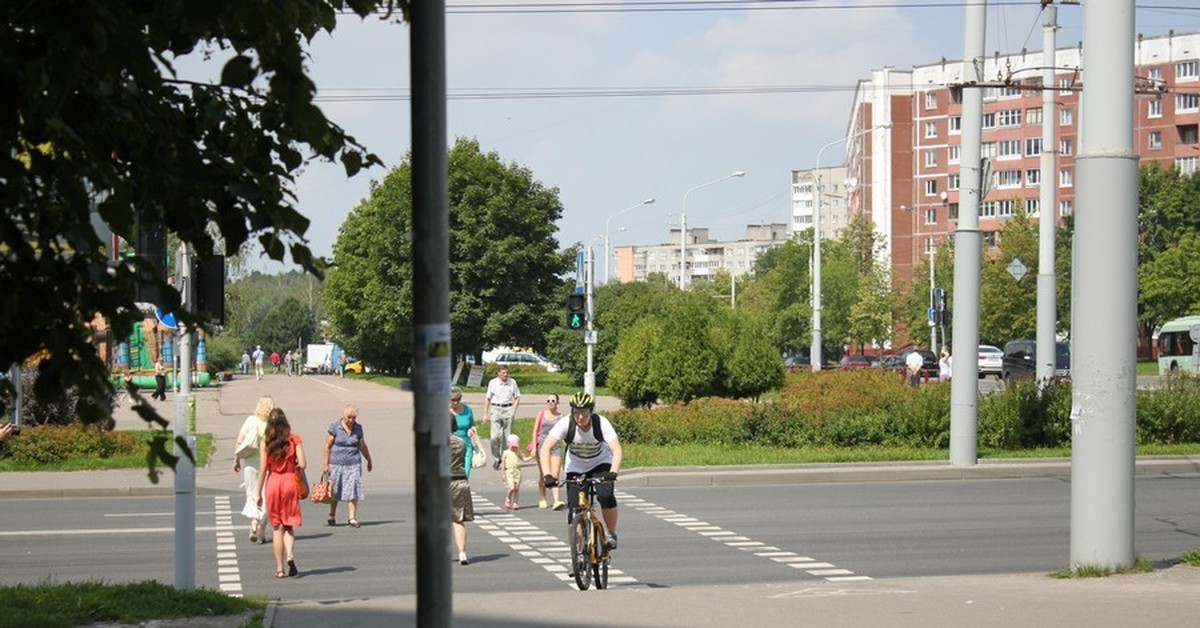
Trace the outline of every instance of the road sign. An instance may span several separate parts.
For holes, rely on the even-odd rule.
[[[596,344],[597,340],[597,330],[586,330],[584,333],[584,344]]]
[[[158,321],[164,326],[171,329],[177,329],[177,321],[175,316],[172,312],[167,312],[158,307],[155,307],[155,315]]]
[[[1019,258],[1014,258],[1007,267],[1007,270],[1014,278],[1018,283],[1027,273],[1028,269]]]

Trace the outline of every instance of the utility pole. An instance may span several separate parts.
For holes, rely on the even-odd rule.
[[[449,249],[445,5],[444,0],[427,0],[411,4],[410,73],[411,90],[413,245],[413,358],[414,442],[417,593],[416,625],[424,627],[448,627],[452,625],[452,585],[450,550],[452,543],[450,512],[449,418],[446,408],[449,393],[452,349],[449,313]]]
[[[175,587],[183,592],[195,590],[195,561],[196,547],[195,540],[196,508],[195,501],[196,483],[194,462],[184,451],[185,445],[193,457],[196,451],[196,436],[188,431],[188,410],[191,394],[192,353],[191,348],[191,335],[194,331],[183,323],[183,317],[177,316],[177,343],[180,366],[177,372],[177,389],[173,427],[174,455],[179,456],[175,466],[174,485],[175,499],[174,522],[175,533],[174,538]],[[185,312],[192,310],[193,285],[191,274],[191,257],[188,244],[183,242],[178,254],[177,275],[179,279],[177,285],[181,298],[181,309]]]
[[[1056,114],[1056,49],[1057,7],[1047,0],[1043,0],[1044,8],[1042,95],[1042,143],[1040,160],[1039,217],[1039,266],[1037,280],[1036,338],[1039,349],[1036,354],[1036,379],[1039,386],[1046,386],[1054,377],[1056,364],[1056,329],[1057,311],[1056,288],[1056,232],[1058,213],[1056,202],[1057,145],[1055,141]]]
[[[979,212],[982,194],[981,168],[982,94],[977,84],[983,72],[986,17],[986,0],[967,0],[964,45],[960,205],[959,221],[955,234],[953,333],[951,404],[950,462],[954,466],[973,466],[977,463],[978,417],[978,358],[981,267],[981,235],[979,227]]]
[[[586,329],[584,333],[584,340],[586,347],[586,370],[584,380],[584,390],[589,394],[595,395],[595,374],[593,365],[595,338],[596,334],[594,322],[594,261],[593,246],[589,244],[586,250],[585,273],[586,317]]]
[[[1073,571],[1083,567],[1116,568],[1131,566],[1134,561],[1134,503],[1136,379],[1137,265],[1139,158],[1133,148],[1134,98],[1134,0],[1093,0],[1084,5],[1084,41],[1082,62],[1087,92],[1081,99],[1076,195],[1077,205],[1073,271],[1072,444],[1070,561]]]

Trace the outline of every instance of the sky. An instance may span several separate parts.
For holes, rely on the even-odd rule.
[[[607,223],[612,246],[664,244],[678,224],[686,191],[739,170],[747,174],[691,192],[686,210],[688,228],[707,227],[713,239],[743,238],[746,225],[790,220],[790,171],[813,168],[820,147],[845,137],[856,82],[883,67],[904,68],[963,58],[963,0],[816,0],[652,2],[672,10],[647,11],[647,0],[599,0],[592,11],[563,10],[584,0],[447,0],[448,146],[458,137],[476,138],[484,151],[496,153],[503,162],[527,168],[541,185],[557,189],[564,210],[557,229],[560,245],[595,244],[599,270]],[[342,222],[410,148],[409,25],[344,15],[332,36],[320,36],[309,45],[311,75],[318,86],[318,104],[326,114],[386,163],[348,179],[340,167],[318,163],[308,167],[297,183],[298,210],[312,221],[306,236],[315,255],[330,256]],[[999,0],[988,7],[985,50],[1002,54],[1042,48],[1042,19],[1037,0]],[[1195,0],[1139,0],[1135,32],[1149,35],[1200,32],[1200,11]],[[1059,6],[1059,48],[1082,42],[1083,6]],[[255,253],[248,268],[271,273],[290,269]],[[822,166],[842,160],[841,145],[824,152]],[[613,217],[651,197],[655,202]],[[693,95],[664,95],[683,88]],[[565,97],[583,89],[585,97]]]

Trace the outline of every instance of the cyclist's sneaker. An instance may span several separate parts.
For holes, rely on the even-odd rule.
[[[606,540],[606,546],[609,550],[613,550],[617,549],[618,545],[618,541],[616,533],[610,532]]]
[[[552,509],[556,511],[560,511],[564,508],[566,504],[564,502],[560,501],[556,501],[553,505]]]

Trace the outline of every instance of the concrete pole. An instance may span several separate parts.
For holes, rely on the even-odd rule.
[[[1044,7],[1045,14],[1043,35],[1042,150],[1040,160],[1041,183],[1039,193],[1039,270],[1037,278],[1037,336],[1036,379],[1041,387],[1054,377],[1056,357],[1055,345],[1057,313],[1056,288],[1056,230],[1058,214],[1056,201],[1057,177],[1057,145],[1055,141],[1056,113],[1056,49],[1057,7],[1051,4]]]
[[[1115,568],[1134,564],[1134,509],[1137,262],[1138,210],[1138,156],[1133,150],[1134,0],[1093,0],[1084,6],[1084,31],[1083,64],[1087,98],[1081,102],[1080,146],[1076,162],[1076,191],[1077,205],[1073,271],[1072,450],[1070,560],[1072,570],[1087,566]]]
[[[447,406],[450,384],[451,357],[449,311],[449,248],[445,7],[444,0],[424,0],[412,3],[410,51],[412,154],[414,329],[413,363],[415,498],[417,590],[417,625],[425,627],[448,627],[452,625],[452,581],[450,555],[452,543],[450,513],[449,417]]]
[[[180,365],[177,375],[173,432],[175,442],[174,454],[179,457],[175,467],[174,488],[175,495],[174,528],[175,588],[184,591],[195,590],[195,528],[196,514],[195,495],[196,487],[194,462],[185,455],[181,442],[195,455],[195,436],[187,431],[188,400],[191,395],[191,375],[192,371],[191,330],[179,322],[178,327],[178,350]],[[187,244],[183,243],[178,256],[178,275],[181,280],[177,283],[182,299],[182,310],[190,311],[192,302],[191,256]]]
[[[584,391],[591,395],[595,395],[594,345],[591,341],[595,331],[594,318],[594,260],[593,247],[590,243],[586,249],[585,270],[585,293],[586,297],[585,304],[587,314],[586,331],[584,339],[586,347],[586,370],[584,380]]]
[[[930,278],[929,283],[930,305],[931,310],[936,308],[935,291],[935,250],[929,251],[929,268]],[[929,321],[931,345],[930,343],[930,350],[936,354],[940,353],[939,348],[936,322],[931,317]]]
[[[964,36],[964,61],[960,181],[960,202],[958,226],[955,232],[954,297],[952,312],[953,337],[952,356],[950,463],[954,466],[974,466],[977,462],[978,376],[979,315],[982,247],[979,219],[982,186],[981,175],[982,93],[975,84],[981,79],[984,61],[986,14],[986,0],[967,0]]]
[[[681,216],[680,237],[680,247],[681,253],[679,286],[680,290],[686,290],[686,257],[687,241],[686,214],[687,196],[692,191],[690,190],[685,194]]]
[[[821,147],[818,153],[816,167],[814,212],[813,219],[812,284],[812,338],[810,350],[810,365],[813,373],[821,371],[823,361],[822,308],[822,274],[821,251],[821,233],[820,229],[822,196],[822,178],[820,168],[821,153],[828,147],[850,139],[844,138]]]

